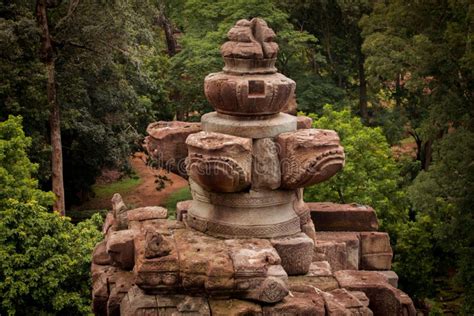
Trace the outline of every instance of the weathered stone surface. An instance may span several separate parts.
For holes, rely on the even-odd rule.
[[[282,173],[282,188],[292,189],[309,186],[327,180],[341,170],[344,164],[345,156],[341,145],[337,133],[331,130],[307,129],[302,129],[295,132],[285,133],[279,135],[276,140],[280,147],[280,158]]]
[[[359,270],[359,260],[360,244],[359,237],[358,233],[350,232],[322,232],[318,231],[316,234],[316,240],[323,241],[329,241],[342,242],[346,244],[347,262],[346,269]]]
[[[361,291],[365,293],[369,299],[369,308],[373,311],[374,315],[386,315],[390,316],[401,315],[417,315],[412,301],[406,294],[390,285],[386,277],[381,274],[374,271],[365,271],[343,270],[335,272],[335,276],[341,287],[351,291]]]
[[[144,146],[149,155],[158,162],[159,166],[164,168],[179,175],[187,178],[186,169],[184,163],[188,154],[188,150],[185,141],[189,135],[201,131],[200,123],[195,123],[176,121],[169,122],[163,121],[148,124],[147,131],[148,135],[145,139]]]
[[[145,258],[149,259],[154,258],[161,257],[169,255],[172,250],[172,241],[169,240],[169,238],[158,232],[154,231],[147,231],[145,235]]]
[[[299,116],[301,115],[297,116],[297,129],[308,129],[312,128],[312,122],[313,122],[312,118],[311,118],[307,116]]]
[[[175,238],[179,254],[180,277],[184,289],[191,291],[214,293],[219,292],[223,294],[232,292],[234,288],[234,271],[233,264],[224,241],[190,230],[182,230],[175,233]]]
[[[363,231],[376,231],[378,228],[378,221],[375,211],[370,206],[366,206],[355,204],[340,204],[325,202],[321,203],[306,203],[310,210],[312,219],[318,231],[350,231],[354,232]]]
[[[298,276],[288,276],[288,282],[291,291],[297,290],[302,287],[314,287],[320,290],[325,291],[329,291],[335,289],[339,287],[338,283],[332,273],[330,265],[327,261],[320,261],[311,263],[309,271],[306,275]]]
[[[135,286],[129,290],[129,291],[122,300],[120,308],[120,315],[140,315],[155,316],[159,316],[159,313],[157,301],[154,295],[146,295],[142,290]]]
[[[189,209],[191,205],[192,201],[193,200],[185,200],[187,201],[182,201],[177,203],[176,206],[176,217],[177,221],[183,221],[186,216]]]
[[[304,189],[300,188],[295,190],[295,199],[293,203],[293,208],[295,212],[298,216],[300,220],[300,225],[301,231],[305,234],[315,243],[316,241],[316,236],[315,227],[311,219],[309,208],[307,206],[304,202],[303,197],[303,190]]]
[[[275,63],[278,50],[278,45],[273,41],[275,34],[271,28],[269,28],[265,21],[259,18],[255,18],[250,21],[244,19],[237,22],[233,28],[227,34],[230,41],[224,43],[221,47],[221,53],[225,62],[225,66],[223,70],[227,73],[246,74],[272,73],[276,72]]]
[[[107,235],[109,232],[110,231],[114,230],[114,226],[116,226],[116,224],[114,216],[114,211],[109,211],[106,216],[102,229],[102,233],[103,235]]]
[[[124,270],[131,270],[134,265],[134,239],[136,232],[132,230],[122,230],[120,231],[112,232],[108,237],[106,245],[106,249],[114,264]]]
[[[107,315],[112,316],[120,316],[120,305],[123,298],[134,284],[134,276],[133,272],[123,271],[118,271],[108,279],[109,298],[107,302]]]
[[[146,240],[144,235],[140,235],[135,238],[136,257],[134,270],[135,276],[135,283],[142,289],[149,293],[173,293],[179,290],[179,267],[178,252],[174,241],[169,243],[171,249],[167,255],[150,258],[145,258]],[[165,233],[164,230],[159,232]]]
[[[238,119],[235,117],[217,113],[216,111],[202,115],[201,122],[204,130],[210,132],[216,132],[233,135],[241,137],[247,137],[255,139],[262,138],[269,138],[276,137],[278,134],[288,132],[295,131],[297,128],[297,119],[292,115],[281,113],[269,117],[265,119],[245,119],[243,116]]]
[[[391,270],[386,270],[388,271],[377,271],[377,273],[379,273],[387,277],[388,281],[389,284],[396,288],[398,288],[398,280],[399,280],[398,276],[395,272]]]
[[[210,299],[209,302],[211,313],[214,316],[262,316],[262,307],[259,305],[252,302],[242,300],[232,299]]]
[[[292,292],[292,294],[287,296],[280,302],[274,305],[267,306],[263,306],[263,315],[285,315],[318,316],[325,316],[325,308],[324,301],[321,295],[312,289],[304,292],[297,292],[299,291]]]
[[[113,212],[116,225],[118,230],[128,229],[127,210],[128,210],[120,194],[116,193],[115,193],[111,199]]]
[[[156,219],[166,219],[168,215],[167,209],[159,206],[149,206],[147,207],[142,207],[130,210],[127,213],[127,218],[129,222],[132,221],[142,221]]]
[[[391,263],[393,255],[392,249],[390,245],[390,241],[389,237],[387,233],[379,232],[360,232],[361,252],[361,257],[360,268],[364,270],[391,270]]]
[[[187,224],[192,228],[213,236],[228,238],[272,238],[291,235],[300,232],[300,221],[293,208],[294,192],[288,190],[256,191],[251,190],[247,193],[218,193],[205,190],[191,179],[190,183],[193,200],[186,219]]]
[[[316,240],[315,244],[313,257],[313,261],[328,261],[331,266],[333,271],[343,270],[347,269],[348,263],[347,248],[344,242]]]
[[[264,189],[272,190],[277,189],[280,185],[281,177],[280,166],[277,147],[273,140],[269,138],[264,138],[260,139],[253,140],[253,150],[252,155],[253,159],[252,166],[252,184],[251,186],[252,190],[266,190]]]
[[[235,75],[222,72],[218,73],[211,73],[205,79],[204,89],[207,98],[217,112],[224,114],[236,116],[254,116],[271,115],[279,113],[286,103],[295,89],[296,85],[294,81],[279,73],[247,76]]]
[[[106,245],[106,240],[102,240],[104,241],[99,242],[94,249],[92,256],[92,262],[98,265],[110,265],[112,264],[112,260],[108,253],[107,254]]]
[[[302,275],[308,273],[312,260],[314,243],[305,233],[301,233],[291,236],[271,239],[271,244],[276,250],[281,259],[281,264],[288,275]]]
[[[281,110],[281,112],[289,114],[295,116],[297,115],[297,103],[296,94],[293,92],[288,101],[285,105]]]
[[[368,303],[368,299],[365,294],[361,292],[356,296],[351,293],[345,289],[336,289],[324,295],[326,302],[331,300],[344,308],[350,315],[371,316],[373,315],[372,311],[367,307],[366,303]],[[362,302],[358,297],[362,297],[365,296],[365,298]]]
[[[252,157],[252,139],[238,137],[219,133],[205,132],[200,132],[189,136],[186,141],[187,146],[188,144],[189,155],[186,163],[189,176],[196,182],[206,189],[218,192],[237,192],[247,188],[250,184],[251,179]]]
[[[241,292],[242,297],[248,299],[256,300],[267,303],[273,303],[281,301],[288,293],[288,289],[286,284],[287,278],[287,274],[280,265],[281,260],[276,251],[268,240],[260,239],[236,239],[232,240],[225,240],[225,243],[228,247],[230,256],[233,263],[236,291]]]

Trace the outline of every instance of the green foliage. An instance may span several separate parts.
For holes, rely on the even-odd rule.
[[[133,177],[127,177],[115,182],[106,184],[97,184],[92,187],[95,197],[100,198],[106,198],[111,196],[115,193],[122,194],[129,191],[139,185],[143,181],[137,176]]]
[[[455,267],[459,270],[458,279],[465,289],[465,303],[464,308],[467,313],[472,313],[474,309],[474,287],[472,282],[473,274],[472,263],[474,259],[474,235],[472,231],[474,224],[474,166],[472,162],[474,155],[474,133],[464,128],[460,128],[451,132],[440,141],[435,148],[433,164],[428,171],[421,172],[408,191],[410,199],[416,212],[417,222],[421,222],[423,218],[429,218],[432,224],[425,228],[425,234],[432,235],[432,248],[433,254],[438,256],[440,263],[436,268],[434,275],[445,275],[449,268]]]
[[[192,199],[190,188],[186,186],[172,193],[166,200],[164,204],[164,207],[168,210],[168,214],[169,218],[174,219],[176,218],[176,204],[181,201],[190,200]]]
[[[346,109],[336,112],[331,105],[325,105],[322,117],[313,116],[315,120],[312,127],[324,129],[332,129],[338,132],[346,157],[346,163],[343,170],[326,182],[305,189],[305,198],[309,201],[330,201],[340,203],[358,203],[372,206],[377,212],[381,225],[385,229],[393,228],[397,221],[403,221],[406,217],[404,205],[405,200],[403,191],[399,187],[399,169],[391,156],[391,152],[386,140],[380,128],[373,128],[364,126],[359,117],[351,115],[350,110]]]
[[[26,151],[31,141],[22,131],[20,118],[10,116],[8,120],[0,123],[0,185],[1,189],[0,198],[0,313],[10,315],[55,314],[59,313],[73,315],[90,313],[90,267],[92,248],[102,238],[99,228],[103,219],[98,214],[76,226],[70,223],[69,219],[47,211],[46,206],[52,203],[52,194],[37,190],[37,181],[30,176],[38,167],[29,161]]]

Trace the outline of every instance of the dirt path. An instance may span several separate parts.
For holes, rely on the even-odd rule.
[[[162,205],[166,200],[170,194],[188,185],[188,182],[184,179],[173,173],[169,173],[161,169],[160,170],[154,169],[146,165],[146,159],[144,153],[137,153],[132,157],[130,159],[131,165],[136,174],[140,177],[141,181],[139,185],[133,188],[129,191],[121,194],[123,199],[127,206],[132,207],[137,207],[157,205]],[[110,201],[111,197],[96,198],[89,201],[80,206],[79,209],[110,209],[111,205]],[[166,182],[165,188],[159,191],[156,190],[156,175],[164,175],[173,182]]]

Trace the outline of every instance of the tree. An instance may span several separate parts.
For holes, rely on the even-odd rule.
[[[344,98],[346,102],[358,98],[357,110],[365,124],[369,123],[368,100],[367,84],[364,64],[365,56],[362,50],[362,42],[361,31],[358,25],[359,19],[365,14],[369,14],[372,8],[371,2],[362,0],[358,1],[303,1],[285,1],[282,6],[289,12],[291,21],[301,29],[306,31],[318,38],[321,46],[321,52],[325,62],[319,62],[314,72],[325,79],[325,89],[318,93],[321,95],[320,99],[326,99],[330,97],[329,103],[341,103]],[[309,108],[317,100],[313,101],[302,110],[313,112],[321,110],[324,103],[319,107]],[[335,90],[339,91],[339,95],[331,95]],[[303,93],[312,87],[305,87]]]
[[[432,159],[432,145],[447,134],[448,128],[472,124],[473,111],[473,70],[474,60],[470,43],[474,13],[473,5],[468,1],[444,1],[435,3],[419,2],[414,3],[398,0],[387,2],[377,2],[371,15],[363,17],[360,22],[364,42],[362,50],[367,56],[365,65],[371,87],[377,92],[381,89],[386,98],[382,98],[380,105],[394,111],[403,118],[399,128],[404,129],[415,139],[417,146],[417,156],[423,170],[428,170]]]
[[[305,200],[310,201],[330,201],[338,203],[357,203],[371,206],[376,210],[383,230],[395,231],[396,223],[407,219],[407,215],[404,192],[399,187],[400,176],[398,167],[391,156],[391,152],[386,140],[380,128],[373,128],[364,126],[359,118],[351,115],[350,110],[346,109],[336,112],[331,105],[325,105],[322,117],[314,116],[313,128],[332,129],[338,132],[346,157],[346,162],[342,171],[326,182],[305,189]]]
[[[25,137],[21,127],[21,118],[10,116],[8,120],[0,123],[0,187],[5,188],[0,193],[0,313],[8,315],[58,313],[73,315],[90,313],[90,266],[92,249],[102,236],[98,227],[102,221],[99,215],[76,226],[70,223],[69,219],[47,211],[46,207],[53,202],[54,195],[37,189],[37,181],[31,176],[38,167],[29,161],[26,150],[32,139]]]
[[[57,102],[61,115],[61,137],[64,169],[64,182],[67,207],[88,198],[91,186],[104,167],[126,168],[128,155],[134,150],[148,123],[155,120],[172,118],[166,82],[169,75],[169,60],[166,54],[164,36],[154,22],[158,11],[154,4],[137,1],[114,3],[86,0],[74,1],[56,1],[57,6],[47,8],[50,37],[53,47]],[[0,91],[0,119],[6,119],[9,114],[22,115],[25,119],[25,132],[34,139],[30,152],[31,159],[41,165],[39,177],[42,188],[51,189],[51,162],[50,129],[47,119],[51,113],[47,98],[47,69],[39,58],[41,31],[37,25],[34,3],[20,1],[13,3],[0,3],[0,10],[6,19],[2,19],[0,61],[2,80]]]

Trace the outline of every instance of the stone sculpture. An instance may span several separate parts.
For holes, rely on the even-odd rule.
[[[205,95],[216,111],[202,116],[201,125],[181,122],[161,122],[150,124],[145,146],[150,155],[175,172],[189,178],[193,200],[177,203],[177,221],[167,219],[167,210],[160,207],[148,207],[129,210],[118,194],[113,197],[113,212],[108,214],[103,230],[105,238],[94,250],[92,268],[94,314],[106,315],[373,315],[373,311],[381,315],[415,315],[410,298],[394,287],[398,278],[390,269],[392,254],[387,233],[376,233],[378,223],[373,209],[354,205],[339,205],[324,203],[303,203],[303,188],[327,180],[343,168],[345,156],[336,131],[311,129],[311,118],[297,118],[284,112],[291,97],[294,104],[295,82],[276,72],[275,63],[278,50],[274,33],[262,19],[255,18],[250,21],[241,19],[228,33],[229,41],[222,45],[221,50],[225,65],[222,72],[205,77]],[[355,221],[354,230],[345,217]],[[314,218],[319,229],[315,231]]]

